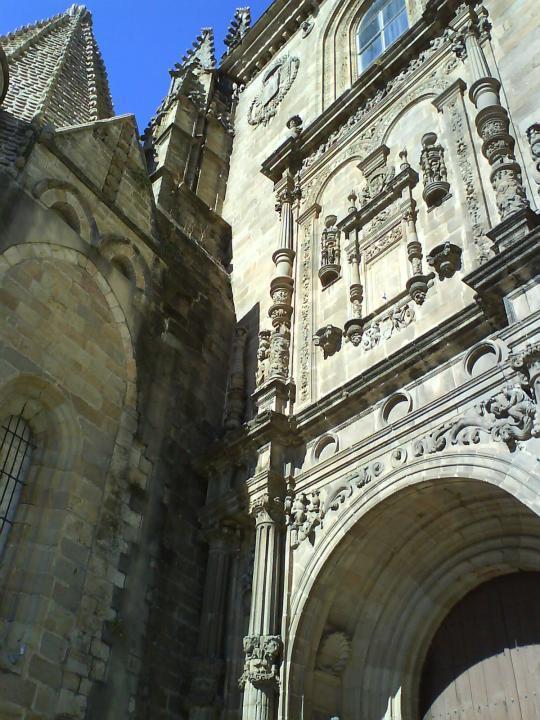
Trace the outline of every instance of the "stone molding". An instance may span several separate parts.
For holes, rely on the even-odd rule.
[[[259,95],[255,97],[249,109],[248,116],[248,123],[253,126],[262,125],[266,126],[277,113],[280,104],[291,88],[297,76],[300,65],[299,58],[286,54],[265,73]]]
[[[540,436],[540,341],[509,354],[507,366],[513,373],[513,379],[496,389],[485,399],[424,434],[359,467],[325,487],[312,489],[310,497],[318,498],[310,518],[308,511],[309,503],[307,493],[300,493],[296,502],[289,506],[289,524],[297,530],[290,547],[296,550],[307,537],[313,545],[329,514],[338,513],[346,502],[364,488],[390,471],[418,458],[462,447],[467,447],[494,442],[505,445],[510,453],[515,452],[521,444]]]

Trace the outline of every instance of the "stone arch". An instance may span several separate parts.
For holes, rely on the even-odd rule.
[[[132,337],[124,314],[112,289],[95,265],[90,259],[78,251],[60,246],[43,243],[26,243],[9,247],[0,257],[0,276],[10,267],[14,266],[27,259],[57,259],[67,261],[85,270],[93,279],[103,294],[118,328],[122,341],[125,353],[127,378],[128,385],[126,393],[126,403],[135,407],[136,403],[136,388],[137,376]]]
[[[360,3],[356,0],[349,0],[343,3],[337,3],[334,11],[330,16],[323,31],[322,42],[323,73],[322,84],[323,89],[322,96],[323,110],[354,84],[357,78],[356,57],[356,33],[359,23],[371,0],[364,0]],[[423,9],[424,0],[406,0],[410,25],[419,18]]]
[[[343,678],[346,717],[366,716],[397,720],[415,720],[420,671],[432,636],[450,608],[484,578],[519,570],[539,570],[540,566],[540,476],[536,475],[534,459],[526,454],[511,457],[491,448],[487,451],[447,453],[443,456],[423,458],[393,471],[358,494],[309,549],[305,548],[305,567],[292,596],[290,613],[291,625],[287,643],[285,683],[289,716],[294,718],[302,701],[311,717],[315,654],[327,622],[335,628],[337,618],[352,606],[350,590],[360,583],[353,602],[358,608],[347,627],[338,629],[351,633],[352,661]],[[411,521],[418,508],[425,509],[423,516]],[[306,673],[290,671],[300,666],[307,667]]]
[[[60,388],[44,377],[27,373],[23,373],[0,386],[0,407],[2,411],[0,422],[11,415],[20,416],[29,424],[38,450],[37,461],[50,465],[53,455],[55,464],[59,469],[69,470],[75,466],[80,455],[82,445],[80,424],[72,404]]]
[[[98,236],[97,226],[86,201],[76,187],[64,181],[52,179],[47,179],[38,182],[33,189],[33,195],[47,207],[55,211],[89,244],[96,244]]]
[[[59,673],[79,650],[72,640],[76,632],[92,641],[101,642],[104,621],[110,618],[115,579],[119,574],[120,555],[126,545],[127,526],[137,522],[125,515],[132,491],[130,471],[135,462],[132,455],[138,423],[135,354],[127,320],[109,284],[92,261],[79,251],[45,243],[25,243],[9,247],[0,257],[0,285],[9,271],[25,284],[5,282],[19,305],[29,296],[27,312],[18,318],[17,333],[13,333],[13,352],[2,356],[2,382],[0,386],[0,405],[8,413],[22,410],[38,440],[43,440],[33,485],[31,474],[20,501],[19,521],[0,568],[7,598],[13,598],[13,603],[25,603],[34,586],[34,572],[52,575],[58,561],[76,563],[76,574],[63,577],[63,586],[69,587],[73,634],[59,633],[66,642],[66,655],[54,665]],[[48,599],[54,596],[56,585],[50,582],[43,590],[46,617],[32,606],[21,623],[9,625],[10,640],[26,643],[28,654],[38,652],[40,637],[55,609]],[[67,329],[51,320],[51,347],[43,346],[43,338],[25,344],[37,324],[31,311],[56,303]],[[100,583],[102,600],[92,617],[82,612],[84,595],[89,595],[96,580],[92,567],[104,568]],[[90,342],[84,330],[95,322],[96,326],[88,354],[78,352]],[[78,325],[79,307],[89,311],[84,324]],[[26,680],[28,662],[21,670],[22,681]],[[76,549],[75,558],[69,555],[70,546]],[[65,354],[60,344],[65,338]],[[86,364],[90,353],[93,363]]]
[[[100,240],[99,247],[100,253],[121,271],[135,286],[139,290],[143,292],[150,286],[150,279],[148,267],[140,252],[136,246],[127,239],[116,235],[105,235]]]

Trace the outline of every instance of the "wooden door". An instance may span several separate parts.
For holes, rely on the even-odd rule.
[[[516,573],[494,579],[476,588],[454,607],[437,632],[433,640],[424,665],[420,694],[420,717],[424,720],[540,720],[540,573]]]

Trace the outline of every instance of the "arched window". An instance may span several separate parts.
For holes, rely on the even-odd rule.
[[[359,72],[366,70],[375,60],[379,56],[408,29],[408,20],[405,0],[375,0],[363,17],[360,24],[358,34],[358,64]]]
[[[20,416],[10,416],[0,427],[0,554],[4,548],[11,525],[12,525],[22,488],[30,466],[32,451],[32,437],[30,428],[24,419]]]

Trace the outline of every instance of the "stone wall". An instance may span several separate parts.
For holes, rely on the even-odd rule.
[[[0,675],[2,718],[181,717],[190,680],[190,660],[195,654],[206,551],[199,535],[198,513],[205,499],[205,481],[193,470],[193,461],[218,434],[222,421],[234,318],[228,276],[221,262],[156,212],[135,130],[121,140],[125,120],[107,125],[84,129],[77,137],[60,133],[34,146],[18,179],[5,176],[2,187],[1,284],[3,301],[1,367],[2,420],[21,413],[32,429],[35,446],[34,459],[3,558],[1,607],[3,671]],[[111,160],[120,166],[113,183],[110,170]]]

